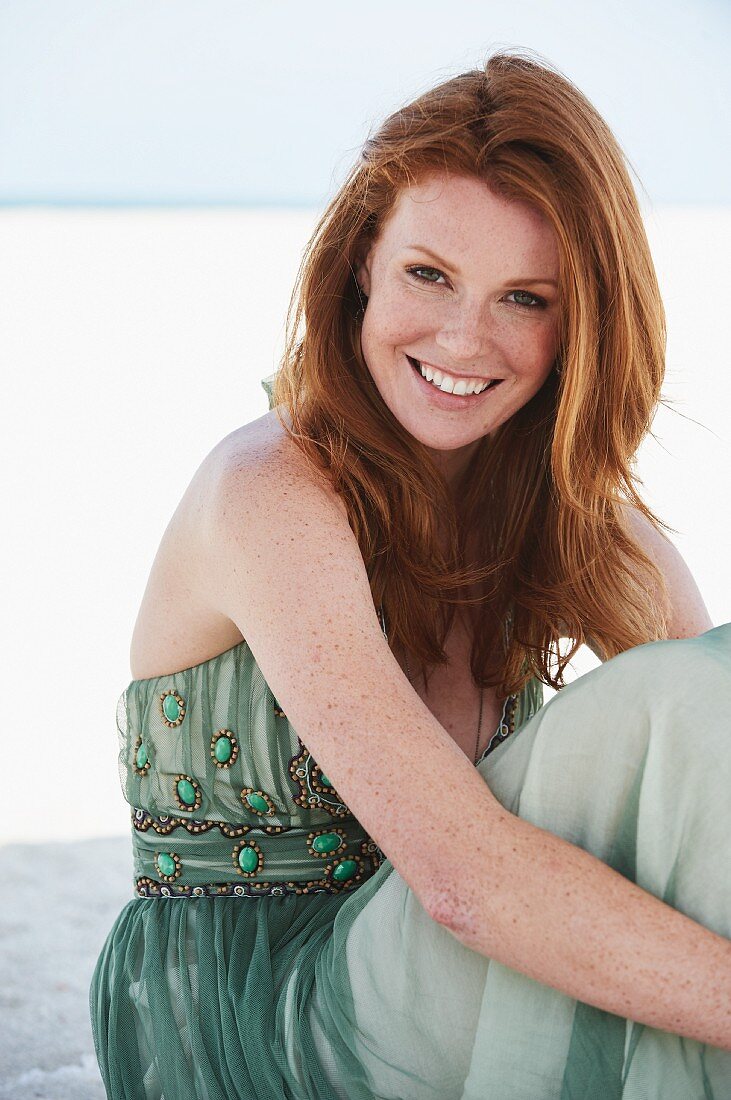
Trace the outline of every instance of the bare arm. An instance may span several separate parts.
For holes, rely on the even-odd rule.
[[[460,887],[432,913],[464,945],[582,1001],[627,1018],[731,1051],[731,941],[711,932],[665,904],[579,848],[512,815],[486,833],[485,814],[473,811],[460,825],[461,852],[469,853],[469,859],[461,858]],[[550,883],[550,888],[536,890],[536,883]],[[452,899],[461,895],[459,910]]]
[[[408,683],[380,630],[363,561],[339,499],[302,466],[282,442],[275,451],[263,437],[260,450],[224,464],[212,484],[205,526],[205,562],[212,604],[235,623],[248,642],[269,685],[303,741],[365,830],[373,837],[429,913],[469,947],[580,1000],[649,1025],[731,1049],[731,944],[653,897],[581,849],[507,812]],[[535,882],[551,882],[551,891],[536,891]],[[444,806],[460,806],[459,814],[444,814]],[[458,868],[452,853],[461,851]]]

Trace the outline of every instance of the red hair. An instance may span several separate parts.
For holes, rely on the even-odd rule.
[[[427,665],[446,661],[443,645],[457,604],[471,604],[475,618],[471,665],[476,682],[497,686],[502,695],[519,690],[530,674],[560,688],[566,664],[579,645],[591,637],[608,656],[667,634],[667,597],[663,579],[632,536],[622,514],[630,503],[658,528],[666,527],[641,500],[632,464],[660,399],[666,346],[665,314],[644,226],[622,152],[610,129],[587,99],[564,75],[522,53],[494,53],[483,66],[442,82],[392,114],[366,142],[360,159],[324,212],[306,249],[290,305],[285,352],[274,382],[273,405],[286,407],[292,426],[282,423],[310,461],[326,471],[343,499],[369,575],[375,605],[384,605],[391,639],[405,644]],[[498,195],[532,204],[550,221],[560,249],[560,336],[556,367],[538,393],[476,448],[459,493],[452,495],[423,446],[396,421],[373,385],[360,348],[361,307],[353,269],[369,242],[376,240],[401,190],[432,174],[446,172],[478,178]],[[559,652],[559,637],[575,641],[568,653]],[[513,624],[504,643],[505,617]],[[446,546],[437,534],[446,527]]]

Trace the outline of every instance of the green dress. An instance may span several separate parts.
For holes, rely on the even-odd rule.
[[[282,712],[245,641],[205,662],[165,676],[131,682],[118,701],[119,769],[131,814],[134,866],[133,895],[116,918],[98,957],[90,988],[91,1022],[97,1057],[109,1100],[375,1100],[727,1100],[731,1095],[731,1053],[638,1024],[588,1006],[468,949],[426,914],[418,899],[345,805]],[[692,639],[655,642],[629,650],[575,681],[544,704],[537,680],[506,701],[498,728],[476,767],[494,794],[512,812],[590,851],[647,890],[722,935],[731,937],[731,729],[731,622]]]

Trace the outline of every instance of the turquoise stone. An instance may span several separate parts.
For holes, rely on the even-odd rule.
[[[168,853],[159,853],[157,857],[158,866],[162,874],[166,876],[170,876],[174,874],[176,870],[176,865],[174,860]]]
[[[216,740],[214,748],[214,752],[216,760],[221,763],[225,763],[229,761],[231,757],[233,749],[232,743],[229,737],[223,735]]]
[[[257,852],[250,846],[246,846],[240,850],[238,857],[239,864],[242,870],[246,872],[253,872],[257,869],[259,862],[259,858]]]
[[[144,743],[141,743],[137,751],[136,758],[136,765],[138,769],[143,769],[148,762],[148,755]]]
[[[175,722],[179,719],[180,713],[180,706],[174,695],[166,695],[163,701],[163,712],[168,721]]]
[[[336,880],[341,882],[346,881],[353,877],[356,873],[357,869],[357,865],[355,861],[351,859],[344,860],[334,869],[332,877]]]
[[[196,802],[196,793],[192,784],[186,779],[178,780],[177,787],[178,794],[182,802],[192,805]]]
[[[342,838],[337,833],[326,833],[314,838],[312,848],[319,853],[329,853],[336,849],[340,846]]]
[[[320,772],[320,781],[324,787],[332,787],[332,784],[326,775],[322,772]]]
[[[270,808],[266,800],[262,796],[257,793],[248,793],[246,798],[250,805],[255,811],[263,813],[268,813]]]

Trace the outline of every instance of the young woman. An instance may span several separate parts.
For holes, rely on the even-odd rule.
[[[387,1098],[717,1098],[731,1095],[731,879],[729,875],[731,624],[714,629],[686,566],[637,492],[631,466],[659,399],[664,366],[664,314],[646,236],[621,151],[597,112],[564,76],[526,56],[495,53],[483,67],[446,81],[387,119],[328,208],[310,242],[284,360],[271,388],[269,413],[228,435],[204,458],[165,532],[140,609],[132,646],[133,679],[119,701],[120,764],[133,822],[135,891],[102,946],[89,994],[96,1050],[110,1098]],[[580,643],[589,642],[605,663],[564,688],[562,668]],[[541,681],[562,689],[543,707]]]

